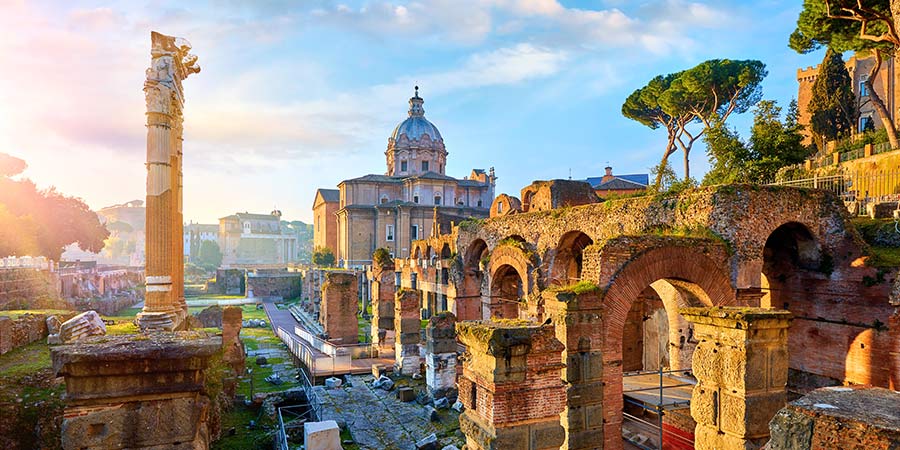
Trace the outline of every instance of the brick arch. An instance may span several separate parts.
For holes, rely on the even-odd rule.
[[[594,243],[593,239],[579,229],[566,232],[562,235],[555,249],[549,250],[544,258],[548,263],[546,285],[567,285],[579,281],[582,277],[584,248]]]
[[[481,239],[474,239],[459,256],[463,262],[462,278],[457,287],[457,294],[455,299],[456,309],[455,313],[460,320],[479,320],[483,319],[482,305],[484,301],[482,289],[485,273],[481,267],[481,257],[488,251],[487,243]]]
[[[678,280],[681,286],[695,285],[694,291],[701,290],[705,293],[711,305],[735,305],[735,294],[725,261],[715,261],[698,247],[670,246],[651,248],[638,254],[624,263],[606,287],[601,308],[603,320],[602,345],[604,387],[602,405],[604,421],[604,449],[622,449],[621,431],[623,402],[622,393],[622,342],[625,322],[633,303],[646,288],[658,280]]]
[[[512,266],[520,276],[523,282],[524,295],[527,296],[535,290],[533,279],[533,273],[535,268],[535,264],[532,258],[519,248],[511,245],[499,245],[490,253],[489,271],[492,280],[500,267],[504,265]]]

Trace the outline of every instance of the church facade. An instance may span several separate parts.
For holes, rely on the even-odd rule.
[[[481,218],[488,217],[490,206],[493,200],[496,178],[493,168],[486,171],[474,168],[469,176],[459,179],[445,174],[448,151],[436,126],[424,117],[423,99],[419,96],[417,86],[415,94],[409,101],[408,117],[394,129],[385,152],[387,167],[385,175],[371,174],[342,181],[339,185],[335,208],[329,211],[323,197],[318,195],[314,207],[316,242],[328,242],[325,235],[320,236],[320,218],[324,224],[322,233],[327,233],[330,224],[337,232],[334,252],[340,265],[349,268],[370,264],[374,250],[381,247],[388,248],[395,257],[408,257],[412,241],[425,238],[438,231],[448,232],[452,224],[472,217]]]

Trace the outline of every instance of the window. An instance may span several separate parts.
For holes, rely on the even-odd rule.
[[[481,207],[483,206],[483,202],[482,200],[478,200],[477,203],[477,207]]]
[[[394,225],[390,224],[389,224],[387,225],[386,226],[386,241],[390,242],[394,241]]]
[[[418,204],[419,202],[419,198],[418,194],[415,194],[413,198],[413,202]]]
[[[503,210],[503,202],[498,202],[497,205],[497,214],[502,214]]]
[[[422,165],[421,163],[423,173],[424,172],[427,172],[429,169],[429,162],[427,161],[422,161]]]
[[[386,204],[388,201],[388,197],[386,195],[382,195],[384,196],[381,196],[380,201],[381,204]]]
[[[441,205],[441,196],[439,195],[435,195],[434,200],[434,205]]]
[[[407,161],[404,160],[400,162],[400,171],[402,172],[406,172],[408,169],[408,165]]]
[[[418,240],[419,238],[419,226],[417,225],[411,225],[410,236],[411,240]]]
[[[874,128],[874,123],[872,118],[868,116],[859,118],[859,132],[863,132],[875,129]]]
[[[868,75],[862,75],[860,79],[859,86],[859,97],[864,97],[869,95],[867,89],[866,82],[868,79]]]

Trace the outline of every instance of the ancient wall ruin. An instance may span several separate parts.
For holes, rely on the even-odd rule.
[[[330,271],[325,274],[325,280],[322,286],[322,294],[320,316],[320,321],[329,341],[341,344],[356,344],[358,340],[358,318],[359,304],[357,276],[353,273]]]

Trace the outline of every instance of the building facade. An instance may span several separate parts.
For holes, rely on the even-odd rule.
[[[493,168],[488,170],[474,169],[469,176],[459,179],[446,175],[447,150],[442,136],[436,126],[424,117],[423,99],[419,96],[417,87],[415,94],[409,101],[408,117],[397,126],[389,138],[385,153],[387,170],[384,175],[371,174],[342,181],[338,186],[337,209],[334,214],[336,227],[335,245],[332,249],[342,267],[360,267],[370,263],[375,248],[388,248],[396,257],[409,257],[412,241],[424,238],[437,231],[449,231],[451,224],[473,217],[486,218],[493,200],[496,178]],[[317,247],[321,242],[328,246],[329,209],[328,190],[319,190],[314,208]],[[325,229],[319,230],[319,219]]]
[[[314,232],[313,245],[314,249],[325,248],[331,249],[333,254],[337,255],[337,218],[336,213],[339,208],[340,198],[340,191],[336,189],[318,189],[316,195],[313,206]]]
[[[875,63],[875,57],[863,57],[853,56],[845,63],[851,79],[851,87],[856,98],[859,116],[856,126],[856,131],[860,132],[866,129],[869,123],[875,130],[883,128],[883,123],[877,112],[867,88],[864,83],[868,78]],[[895,123],[900,112],[897,84],[900,80],[900,74],[896,69],[896,58],[889,57],[884,60],[871,85],[885,105]],[[818,74],[820,65],[797,69],[799,123],[805,126],[804,133],[806,137],[804,143],[812,143],[812,136],[809,128],[810,116],[808,106],[812,96],[812,88]]]
[[[602,198],[606,198],[611,196],[626,195],[642,192],[646,190],[649,184],[649,174],[636,174],[614,175],[611,165],[605,168],[605,174],[601,177],[590,177],[585,180],[593,187],[597,195]]]
[[[194,260],[197,256],[201,245],[204,241],[218,242],[219,225],[215,224],[201,224],[192,222],[184,225],[184,231],[183,235],[184,245],[184,254],[185,260],[190,261]]]
[[[282,223],[280,211],[276,210],[269,214],[238,213],[220,218],[219,223],[218,241],[223,257],[222,266],[226,268],[246,266],[279,265],[297,261],[298,257],[298,240],[297,235],[288,224]]]

